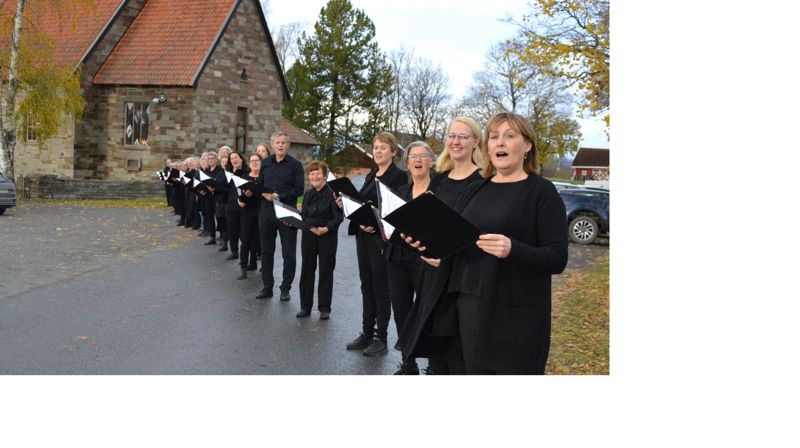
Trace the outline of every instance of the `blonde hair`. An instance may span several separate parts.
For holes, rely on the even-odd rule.
[[[482,150],[483,165],[481,166],[483,177],[488,178],[496,173],[496,169],[491,162],[491,159],[488,154],[488,141],[490,132],[497,128],[503,123],[507,123],[515,131],[521,134],[524,140],[531,144],[531,149],[525,157],[523,161],[523,170],[529,174],[539,174],[539,168],[537,148],[536,148],[534,131],[529,121],[524,117],[518,114],[511,112],[502,112],[493,116],[487,123],[485,133],[485,140],[487,143]]]
[[[448,127],[448,131],[456,123],[462,123],[469,127],[477,143],[471,154],[471,161],[480,166],[480,161],[484,142],[479,124],[474,119],[467,117],[461,116],[453,119]],[[454,169],[454,163],[445,144],[445,148],[441,152],[436,161],[435,170],[440,173]]]

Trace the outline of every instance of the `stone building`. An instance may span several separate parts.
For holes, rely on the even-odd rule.
[[[227,145],[247,154],[254,152],[257,144],[268,141],[271,134],[281,128],[281,108],[289,93],[263,13],[258,0],[96,0],[96,9],[78,17],[74,27],[60,22],[55,12],[27,19],[51,36],[54,42],[56,62],[82,68],[81,88],[87,104],[83,118],[65,124],[57,136],[45,142],[35,142],[35,124],[24,130],[32,140],[18,142],[15,167],[18,175],[49,174],[68,179],[139,180],[153,178],[152,172],[162,169],[166,158],[181,159]]]

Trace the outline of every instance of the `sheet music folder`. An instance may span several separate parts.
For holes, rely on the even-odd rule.
[[[340,196],[343,194],[348,196],[363,203],[364,201],[360,195],[358,191],[350,179],[343,175],[342,177],[327,181],[328,186],[338,195]]]
[[[389,214],[384,219],[400,231],[422,242],[427,248],[426,252],[437,258],[448,258],[464,248],[475,243],[483,232],[477,227],[439,199],[440,198],[429,192],[421,195]]]
[[[379,217],[379,210],[373,206],[371,202],[363,203],[350,197],[346,194],[342,194],[343,210],[345,217],[360,225],[379,229],[379,225],[378,221]]]
[[[297,229],[308,230],[311,226],[303,220],[300,211],[292,207],[275,200],[273,202],[277,220],[279,220],[287,222]]]

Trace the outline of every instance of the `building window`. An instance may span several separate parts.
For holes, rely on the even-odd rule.
[[[149,125],[149,103],[145,102],[125,102],[125,117],[124,144],[136,146],[141,145],[147,145]]]
[[[39,126],[39,122],[34,122],[32,116],[28,115],[25,123],[26,127],[26,140],[31,141],[35,141],[37,138],[37,133]]]

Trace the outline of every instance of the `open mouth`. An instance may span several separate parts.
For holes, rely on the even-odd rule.
[[[494,156],[498,158],[502,158],[508,156],[508,153],[504,151],[497,151],[499,152],[495,152]]]

